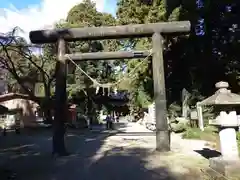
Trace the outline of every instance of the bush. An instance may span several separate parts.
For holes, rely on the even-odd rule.
[[[190,121],[184,118],[174,118],[170,120],[170,124],[171,130],[172,131],[176,133],[184,132],[188,127],[188,122]]]
[[[181,113],[181,106],[175,102],[171,104],[170,104],[168,108],[168,116],[170,119],[178,117]]]
[[[171,132],[172,131],[176,133],[184,132],[187,128],[187,125],[184,123],[178,122],[180,123],[172,123],[170,124],[171,128]]]

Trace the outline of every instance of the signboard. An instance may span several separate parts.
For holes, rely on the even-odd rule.
[[[39,83],[35,83],[34,92],[35,96],[40,97],[44,97],[45,96],[44,87],[43,83],[37,82]]]

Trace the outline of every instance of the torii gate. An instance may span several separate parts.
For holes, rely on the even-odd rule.
[[[73,28],[67,29],[41,30],[30,32],[30,38],[31,42],[36,44],[51,43],[58,43],[58,59],[56,69],[56,78],[55,101],[55,116],[53,126],[54,126],[53,141],[53,152],[61,155],[66,153],[64,142],[64,121],[67,117],[66,111],[67,107],[66,82],[66,68],[67,64],[66,49],[66,43],[80,40],[84,41],[89,40],[118,39],[127,38],[152,37],[152,62],[154,85],[154,96],[156,113],[156,150],[162,152],[170,151],[170,134],[168,128],[165,87],[164,69],[163,52],[163,39],[162,34],[182,33],[190,31],[191,26],[189,21],[180,21],[176,22],[168,22],[160,23],[142,24],[118,26],[100,27]],[[133,58],[143,58],[149,55],[149,52],[111,52],[83,53],[68,54],[69,57],[76,61],[83,60],[132,59]]]

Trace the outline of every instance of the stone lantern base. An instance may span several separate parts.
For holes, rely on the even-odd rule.
[[[219,173],[227,177],[228,178],[235,180],[240,179],[240,160],[226,160],[221,157],[214,157],[209,159],[210,167],[211,168],[218,173]],[[214,173],[214,174],[218,175],[215,173]]]

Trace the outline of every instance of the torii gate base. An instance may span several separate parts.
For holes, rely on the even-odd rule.
[[[178,22],[159,23],[149,24],[127,25],[123,26],[101,27],[76,28],[68,29],[47,30],[33,31],[30,32],[30,38],[33,43],[39,44],[44,43],[54,43],[58,42],[58,60],[56,69],[57,75],[56,73],[55,112],[54,124],[53,143],[53,153],[64,154],[66,153],[64,142],[64,122],[67,118],[66,109],[67,105],[66,86],[66,68],[65,45],[65,41],[70,42],[80,40],[91,40],[114,39],[126,38],[143,37],[152,37],[152,50],[153,48],[152,62],[154,85],[154,92],[156,115],[156,150],[162,152],[170,151],[170,134],[168,129],[165,88],[164,68],[163,53],[163,39],[162,34],[177,33],[182,33],[190,31],[190,22],[186,21]],[[79,60],[98,59],[107,59],[116,57],[116,59],[121,59],[139,57],[146,57],[145,52],[141,55],[136,55],[124,52],[122,54],[118,53],[114,54],[112,52],[106,53],[105,54],[101,53],[91,53],[91,55],[87,53],[83,54],[71,54],[68,56],[73,56],[76,61],[79,57]]]

